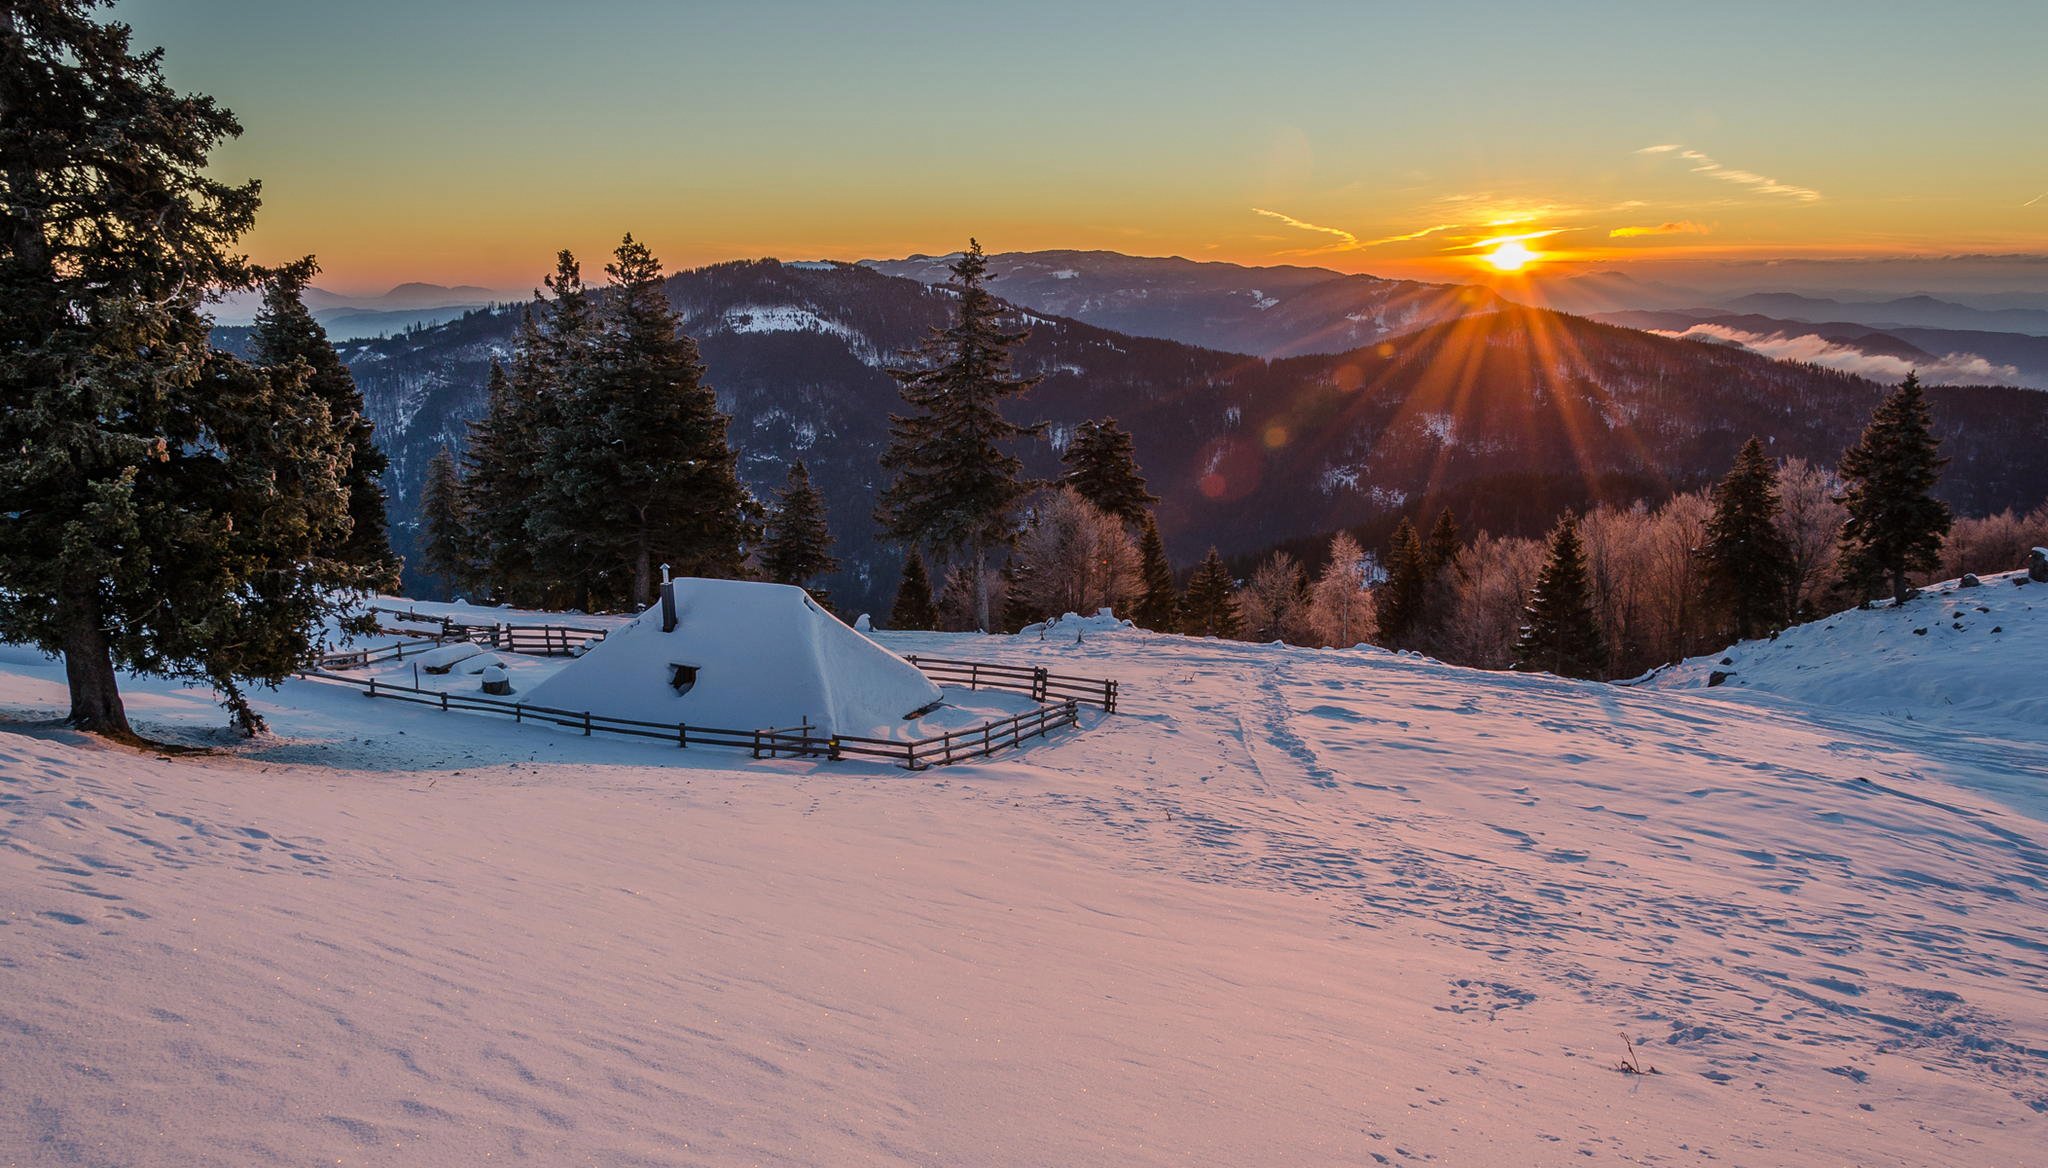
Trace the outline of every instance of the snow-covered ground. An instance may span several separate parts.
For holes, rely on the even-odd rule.
[[[1122,680],[1121,712],[977,765],[925,772],[669,748],[380,702],[319,682],[291,682],[262,703],[276,736],[198,757],[129,752],[30,721],[62,710],[62,669],[1,647],[0,813],[0,1164],[916,1164],[921,1165],[1484,1164],[2008,1165],[2040,1162],[2048,1139],[2048,730],[1994,710],[1940,724],[1922,714],[1940,693],[1967,710],[1992,686],[2038,700],[2041,675],[2002,672],[2048,622],[2048,587],[1976,589],[2004,627],[1997,669],[1951,629],[1904,671],[1941,675],[1894,707],[1815,711],[1793,704],[1802,631],[1733,652],[1748,689],[1625,688],[1468,671],[1369,650],[1305,651],[1092,628],[1041,639],[881,634],[903,651],[1044,663]],[[130,706],[146,729],[181,734],[222,721],[209,694],[138,682]],[[1626,1035],[1655,1075],[1620,1074]]]

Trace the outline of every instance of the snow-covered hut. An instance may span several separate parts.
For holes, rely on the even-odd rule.
[[[942,692],[918,669],[826,612],[800,588],[775,584],[684,577],[662,585],[661,603],[602,641],[523,697],[529,704],[667,724],[680,723],[737,730],[794,727],[806,721],[824,733],[875,734],[937,704]]]

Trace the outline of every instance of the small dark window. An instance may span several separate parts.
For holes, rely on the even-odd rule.
[[[670,668],[672,672],[670,683],[678,695],[687,694],[696,684],[699,666],[671,663]]]

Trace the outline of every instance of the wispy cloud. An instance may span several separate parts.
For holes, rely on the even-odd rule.
[[[2022,208],[2030,207],[2048,197],[2048,191],[2044,191],[2042,194],[2038,195],[2022,204]]]
[[[1711,231],[1707,226],[1691,220],[1677,220],[1655,225],[1625,226],[1612,229],[1609,233],[1609,238],[1631,238],[1647,236],[1686,234],[1707,234]]]
[[[1458,229],[1459,224],[1445,224],[1433,225],[1416,231],[1363,241],[1353,233],[1343,229],[1309,222],[1283,213],[1263,208],[1252,207],[1256,214],[1274,219],[1298,230],[1329,235],[1334,241],[1315,248],[1293,249],[1283,253],[1300,255],[1359,250],[1388,244],[1418,240],[1441,232]]]
[[[1823,199],[1822,194],[1816,190],[1782,182],[1776,179],[1749,171],[1727,167],[1706,154],[1679,144],[1659,144],[1639,149],[1636,153],[1646,155],[1669,155],[1694,164],[1690,170],[1722,181],[1745,186],[1760,194],[1781,195],[1803,202],[1814,202]]]

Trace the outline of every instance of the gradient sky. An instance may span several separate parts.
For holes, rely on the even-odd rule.
[[[239,114],[246,134],[216,155],[217,174],[265,180],[265,208],[248,246],[260,260],[317,252],[330,289],[373,293],[404,279],[529,289],[561,245],[593,262],[630,229],[674,267],[739,257],[850,259],[954,250],[973,233],[991,250],[1074,247],[1456,279],[1472,271],[1472,243],[1503,234],[1550,232],[1528,246],[1583,261],[2048,252],[2048,3],[1543,3],[775,3],[736,5],[506,0],[124,0],[112,11],[146,44],[163,44],[173,84],[213,94]]]

